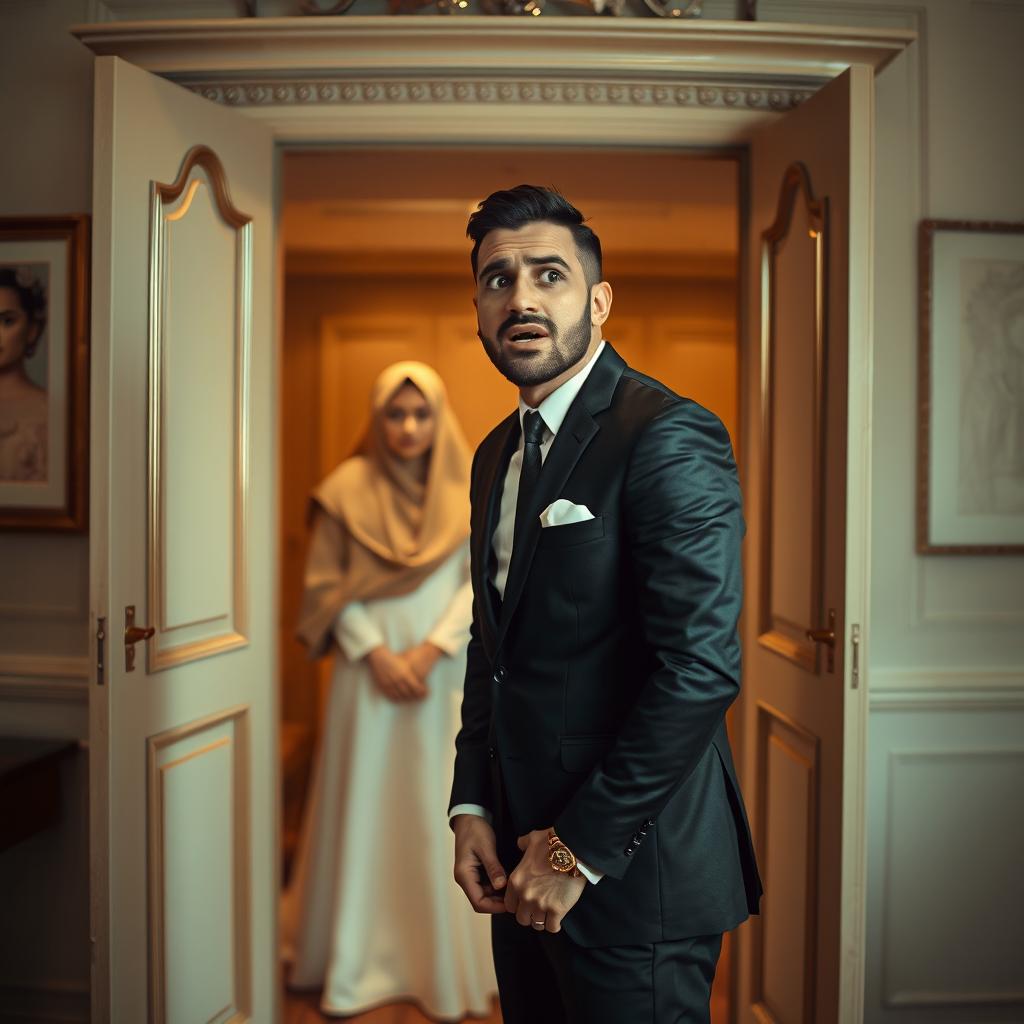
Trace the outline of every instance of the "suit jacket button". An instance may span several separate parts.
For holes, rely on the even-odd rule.
[[[632,843],[634,846],[638,846],[642,840],[642,836],[637,832],[632,838]]]
[[[649,819],[645,822],[645,826],[649,828],[654,826],[655,822],[653,819]]]
[[[634,847],[627,847],[624,851],[624,855],[628,856],[632,855],[634,851]]]
[[[488,747],[488,754],[490,759],[493,760],[496,758],[496,752],[494,747]]]

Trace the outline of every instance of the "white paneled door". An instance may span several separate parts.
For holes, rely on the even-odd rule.
[[[766,890],[761,917],[738,933],[738,1020],[743,1024],[826,1024],[861,1021],[864,949],[864,763],[867,704],[859,676],[859,632],[866,608],[870,379],[870,251],[872,148],[872,82],[870,69],[855,66],[752,139],[747,336],[744,367],[744,461],[748,524],[742,732],[744,785]]]
[[[274,1020],[277,984],[275,945],[276,855],[275,547],[272,523],[275,466],[273,382],[273,141],[267,128],[113,57],[100,57],[96,64],[92,369],[92,602],[96,659],[90,704],[93,1020],[120,1023]]]

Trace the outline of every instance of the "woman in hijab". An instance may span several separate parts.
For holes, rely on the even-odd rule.
[[[413,1000],[434,1018],[449,1020],[489,1015],[495,986],[487,920],[473,913],[450,875],[451,839],[443,817],[451,781],[472,603],[468,558],[470,455],[438,374],[422,363],[402,362],[385,369],[371,389],[371,424],[359,448],[317,487],[311,499],[313,524],[299,634],[315,658],[337,647],[332,687],[291,887],[286,895],[283,917],[286,959],[291,961],[290,985],[297,988],[322,988],[321,1008],[327,1014],[349,1015],[383,1003]]]

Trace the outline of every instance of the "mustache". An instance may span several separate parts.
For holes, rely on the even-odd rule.
[[[501,337],[507,331],[516,326],[536,325],[541,326],[546,330],[550,337],[555,338],[556,328],[554,322],[547,318],[539,315],[523,314],[513,314],[506,319],[498,329],[497,336]]]

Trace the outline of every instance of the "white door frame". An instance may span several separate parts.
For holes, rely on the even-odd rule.
[[[358,144],[507,144],[736,149],[761,125],[790,110],[851,65],[878,72],[915,39],[908,30],[734,22],[559,18],[529,19],[478,17],[438,18],[348,17],[102,23],[75,28],[74,34],[98,55],[114,55],[269,124],[279,145]],[[844,752],[848,772],[860,778],[861,797],[844,810],[852,868],[844,893],[844,916],[851,914],[853,933],[863,939],[866,733],[863,728]],[[869,454],[863,440],[851,455],[850,471],[863,485],[859,514],[848,526],[848,565],[869,566]],[[850,390],[850,439],[867,436],[872,388],[869,381]],[[859,1020],[863,983],[845,971],[839,1019]],[[866,727],[867,658],[861,655],[859,692],[848,708]],[[847,620],[868,623],[868,589],[860,580],[860,607],[847,607]],[[856,373],[870,374],[870,339]]]

